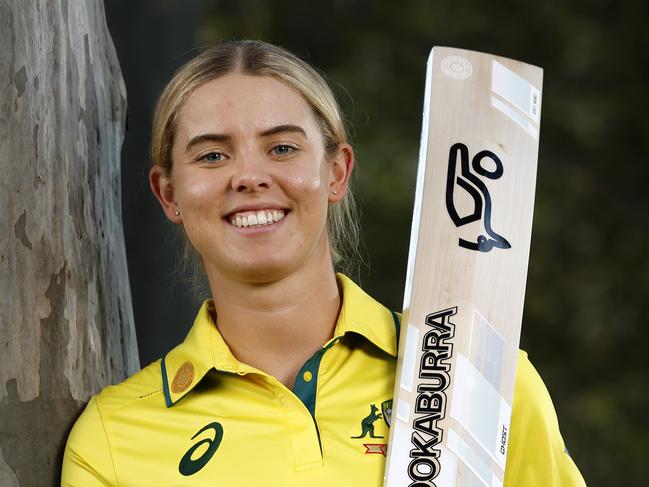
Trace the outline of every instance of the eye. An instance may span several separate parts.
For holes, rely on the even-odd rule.
[[[290,154],[298,150],[294,147],[290,145],[284,144],[280,144],[275,146],[272,148],[272,153],[277,156],[285,156]]]
[[[225,155],[219,152],[210,152],[203,155],[198,158],[199,161],[209,162],[212,163],[221,161],[225,159]]]

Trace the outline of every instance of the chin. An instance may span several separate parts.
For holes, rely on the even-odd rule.
[[[272,252],[268,251],[255,255],[255,258],[241,258],[228,262],[220,273],[228,274],[231,279],[250,283],[264,283],[274,281],[282,278],[294,271],[296,266],[295,259],[287,258],[282,258],[276,255],[271,258]]]
[[[238,280],[249,283],[263,284],[279,280],[289,274],[286,266],[274,266],[266,265],[264,266],[257,266],[249,268],[241,268],[237,269],[237,276]]]

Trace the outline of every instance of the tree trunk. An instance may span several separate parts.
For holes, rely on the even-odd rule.
[[[0,0],[0,427],[0,486],[37,486],[58,485],[62,450],[68,431],[86,400],[107,384],[119,381],[139,368],[121,221],[119,161],[125,118],[125,92],[113,45],[107,30],[102,1],[35,0],[29,1]]]

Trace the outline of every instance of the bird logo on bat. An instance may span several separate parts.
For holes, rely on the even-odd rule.
[[[494,248],[508,249],[512,246],[507,239],[493,230],[491,225],[492,207],[491,197],[488,188],[480,176],[493,180],[499,179],[503,173],[503,164],[499,157],[489,150],[479,151],[469,163],[469,151],[466,145],[461,143],[456,143],[450,147],[446,192],[446,205],[449,215],[456,227],[461,227],[481,220],[483,231],[478,234],[474,241],[459,238],[459,245],[464,248],[484,252],[489,252]],[[470,210],[461,216],[456,207],[456,192],[460,189],[464,190],[472,202]],[[485,159],[491,160],[496,167],[492,169],[482,164]]]

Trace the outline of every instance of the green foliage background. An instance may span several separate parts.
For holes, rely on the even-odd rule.
[[[357,192],[362,205],[367,263],[359,275],[363,287],[393,309],[401,309],[420,134],[426,60],[432,45],[444,45],[494,53],[541,66],[545,71],[536,205],[521,348],[526,349],[552,394],[567,445],[590,487],[646,485],[649,474],[649,428],[646,417],[649,404],[649,369],[646,364],[649,268],[649,197],[645,188],[649,179],[649,142],[648,101],[649,3],[645,0],[489,0],[405,0],[401,1],[337,0],[304,1],[294,0],[111,0],[104,2],[129,94],[129,124],[122,161],[124,218],[130,274],[142,364],[155,359],[179,342],[192,322],[197,304],[171,287],[173,263],[180,251],[160,244],[170,231],[146,187],[146,152],[152,104],[173,70],[191,55],[191,47],[224,40],[246,38],[261,39],[288,48],[320,68],[330,80],[347,115],[358,164]]]
[[[306,2],[249,0],[208,2],[197,43],[244,38],[260,39],[287,47],[322,69],[334,86],[347,115],[360,169],[357,188],[362,205],[368,264],[361,272],[361,281],[368,290],[396,310],[401,306],[421,122],[425,62],[432,45],[446,45],[494,53],[539,65],[545,70],[539,174],[522,343],[544,378],[554,399],[566,443],[590,486],[645,485],[649,452],[646,415],[649,395],[646,356],[649,275],[648,210],[649,151],[646,92],[649,6],[648,2],[578,1],[426,1],[376,2],[359,0]]]

